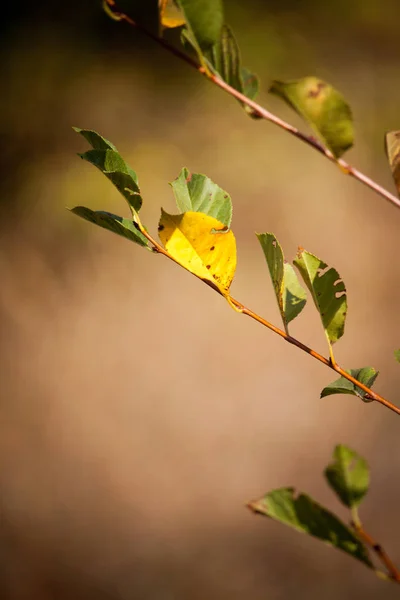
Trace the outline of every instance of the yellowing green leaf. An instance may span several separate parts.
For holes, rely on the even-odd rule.
[[[354,144],[354,132],[352,115],[350,107],[346,102],[341,94],[329,84],[315,77],[307,77],[302,79],[288,82],[274,81],[269,91],[280,97],[309,123],[315,131],[322,139],[323,143],[329,148],[335,157],[339,157]]]
[[[286,332],[289,321],[290,323],[302,310],[306,303],[306,293],[299,283],[297,276],[292,266],[285,262],[282,249],[276,237],[271,233],[264,233],[260,234],[256,234],[264,253],[267,263],[279,308]]]
[[[159,226],[159,237],[165,248],[178,263],[193,274],[215,288],[225,297],[229,296],[229,290],[236,268],[236,242],[232,231],[228,231],[225,225],[211,216],[191,211],[178,215],[171,215],[162,210]]]
[[[386,134],[386,151],[390,166],[393,176],[397,191],[400,197],[400,130],[396,131],[391,131]]]
[[[299,270],[302,277],[312,296],[321,318],[322,322],[329,345],[335,343],[344,333],[345,320],[347,312],[347,301],[345,285],[337,271],[333,268],[326,265],[323,261],[307,251],[300,249],[294,263]]]
[[[159,0],[160,20],[162,26],[166,28],[174,28],[179,27],[185,25],[186,21],[184,16],[181,10],[178,6],[175,0]]]

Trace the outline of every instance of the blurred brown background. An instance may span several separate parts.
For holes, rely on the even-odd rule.
[[[399,419],[386,409],[341,395],[319,400],[319,392],[335,375],[264,329],[233,311],[218,295],[174,265],[73,216],[64,209],[79,204],[126,214],[125,202],[99,172],[75,156],[87,147],[70,127],[94,128],[113,141],[138,173],[145,201],[142,218],[154,233],[161,205],[172,212],[174,205],[169,184],[183,166],[206,174],[232,194],[239,266],[232,291],[236,297],[278,324],[278,313],[263,257],[253,231],[274,231],[290,259],[300,244],[335,266],[346,281],[350,307],[345,338],[337,345],[337,360],[349,369],[372,364],[382,372],[375,388],[398,404],[400,372],[392,351],[400,345],[398,236],[400,213],[372,192],[346,177],[316,153],[269,124],[251,121],[234,101],[135,32],[104,17],[98,2],[15,2],[2,9],[0,122],[2,158],[1,162],[0,315],[1,339],[0,498],[0,597],[5,600],[153,600],[331,598],[395,598],[396,586],[380,582],[359,563],[313,540],[250,514],[243,503],[273,488],[292,484],[345,515],[320,475],[336,443],[347,443],[368,458],[372,471],[371,491],[360,513],[370,531],[400,564]],[[240,42],[245,64],[261,76],[260,102],[297,125],[300,120],[267,92],[270,79],[318,75],[342,90],[354,109],[358,141],[347,159],[392,190],[393,186],[383,150],[383,131],[400,127],[399,7],[397,0],[307,1],[226,1],[226,14]],[[323,335],[316,312],[309,306],[293,327],[293,334],[326,354]]]

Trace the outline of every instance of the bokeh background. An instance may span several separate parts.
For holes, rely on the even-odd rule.
[[[359,563],[311,539],[249,513],[244,503],[278,486],[293,485],[346,516],[324,482],[322,472],[336,443],[346,443],[368,458],[372,471],[371,489],[361,513],[366,526],[400,564],[399,420],[385,408],[342,395],[319,400],[320,389],[335,377],[329,371],[255,323],[235,313],[219,296],[170,262],[78,219],[64,208],[82,204],[126,215],[124,201],[99,172],[75,156],[87,147],[71,126],[96,129],[113,142],[138,173],[145,201],[142,220],[155,233],[160,206],[173,212],[174,203],[168,183],[185,167],[208,175],[232,195],[239,265],[233,287],[233,295],[276,323],[280,322],[267,271],[254,231],[274,231],[290,259],[300,244],[336,267],[348,286],[349,310],[345,336],[337,346],[337,360],[348,368],[372,365],[381,371],[376,389],[398,404],[399,367],[392,354],[399,345],[399,211],[272,124],[249,120],[237,103],[136,32],[105,17],[98,2],[9,2],[2,10],[0,49],[1,79],[0,110],[1,151],[0,326],[1,413],[0,428],[0,597],[5,600],[163,600],[327,598],[395,598],[396,587],[379,581]],[[398,43],[398,0],[315,1],[226,0],[227,19],[237,34],[245,64],[261,76],[260,102],[297,125],[301,122],[278,100],[266,94],[271,80],[316,74],[340,88],[353,107],[358,138],[347,159],[393,191],[393,185],[383,149],[383,131],[400,128],[400,51]],[[323,335],[315,310],[310,305],[293,325],[293,335],[326,354]]]

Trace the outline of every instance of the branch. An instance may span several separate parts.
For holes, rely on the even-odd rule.
[[[118,11],[115,0],[104,0],[106,6],[114,19],[125,22],[141,31],[164,48],[206,76],[215,84],[254,110],[258,116],[274,123],[308,144],[332,161],[340,165],[344,172],[351,175],[387,199],[400,208],[400,200],[380,186],[342,160],[336,160],[330,151],[313,138],[303,133],[271,113],[233,88],[216,76],[205,71],[207,70],[190,57],[161,38],[144,28],[123,12]],[[365,392],[369,400],[373,400],[385,406],[400,416],[400,408],[375,392],[354,378],[330,358],[325,357],[266,320],[234,298],[229,297],[229,302],[233,308],[255,320],[298,348],[333,370]],[[137,223],[142,233],[153,246],[154,251],[165,256],[181,266],[163,247],[154,240],[141,224],[137,215]]]
[[[366,532],[360,522],[358,523],[352,521],[351,525],[362,542],[363,542],[373,551],[384,566],[387,570],[388,574],[388,578],[393,581],[400,584],[400,571],[394,564],[382,546],[373,539],[370,534]],[[379,575],[379,571],[377,574]]]
[[[381,396],[353,377],[337,364],[330,359],[325,357],[279,328],[268,321],[253,311],[237,300],[229,296],[227,299],[233,308],[239,312],[251,318],[272,331],[294,346],[305,352],[349,381],[361,389],[368,395],[368,399],[375,401],[385,406],[400,416],[400,408]],[[182,268],[185,268],[162,246],[148,233],[141,223],[136,213],[136,221],[141,232],[153,246],[153,250],[158,253],[163,255],[177,264]],[[194,275],[204,283],[209,284],[204,280],[196,274],[192,273]],[[221,294],[219,290],[210,285],[211,289]]]
[[[144,28],[130,17],[124,13],[118,10],[115,0],[104,0],[105,4],[111,12],[112,17],[116,20],[125,22],[134,27],[168,51],[191,66],[217,86],[242,103],[250,108],[257,117],[273,123],[308,145],[324,156],[330,161],[338,165],[343,173],[349,175],[381,196],[398,208],[400,208],[400,198],[394,195],[363,173],[342,159],[336,159],[330,150],[313,137],[302,132],[295,127],[275,115],[228,84],[219,77],[209,72],[203,66],[180,50],[167,42],[166,40],[156,35]]]

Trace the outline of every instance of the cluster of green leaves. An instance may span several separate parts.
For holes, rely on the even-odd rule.
[[[195,54],[208,75],[217,76],[230,86],[250,99],[255,99],[259,89],[259,78],[242,64],[240,50],[232,30],[225,20],[223,0],[149,0],[145,4],[139,0],[118,0],[118,6],[132,14],[136,22],[161,36],[169,29],[180,28],[182,49],[186,52]],[[289,81],[273,80],[268,91],[280,98],[300,115],[310,126],[324,147],[331,152],[334,158],[339,159],[354,143],[354,128],[351,108],[340,92],[328,83],[314,76],[309,76]],[[398,193],[400,194],[400,131],[393,131],[386,134],[386,149]],[[109,15],[113,17],[114,0],[103,0],[104,7]],[[259,116],[256,109],[243,105],[247,113],[255,119]]]
[[[241,64],[240,51],[232,30],[224,19],[222,0],[161,0],[160,5],[160,22],[163,28],[182,27],[182,42],[185,49],[189,47],[195,51],[199,61],[208,72],[219,77],[229,85],[250,99],[255,99],[259,88],[259,78]],[[297,112],[312,128],[323,144],[338,158],[354,144],[354,131],[351,109],[340,93],[326,82],[311,76],[292,81],[272,81],[269,92],[279,97]],[[257,111],[244,105],[245,110],[253,117],[258,117]]]
[[[230,230],[232,217],[232,201],[229,194],[203,174],[191,174],[185,167],[171,185],[180,215],[170,215],[162,210],[159,226],[159,236],[164,247],[177,263],[216,289],[230,301],[229,291],[236,267],[236,244],[233,234]],[[256,234],[265,256],[269,272],[285,331],[289,336],[289,324],[300,314],[306,303],[306,288],[309,292],[320,317],[332,361],[334,359],[332,346],[344,335],[347,310],[347,296],[344,283],[338,272],[313,254],[300,248],[292,264],[286,261],[280,244],[272,232]],[[136,172],[126,163],[113,144],[94,131],[76,128],[75,130],[88,141],[92,149],[80,155],[84,160],[97,167],[118,190],[127,202],[131,213],[131,218],[126,218],[104,211],[94,211],[81,205],[71,209],[75,214],[93,223],[120,235],[153,252],[154,248],[149,242],[139,218],[139,214],[143,201]],[[372,400],[359,386],[341,377],[322,390],[321,397],[336,394],[351,394],[367,402]],[[378,374],[371,366],[349,370],[350,375],[362,384],[371,388]],[[297,267],[303,282],[304,288],[293,266]]]
[[[298,493],[291,487],[282,488],[271,491],[258,500],[253,501],[248,504],[249,508],[256,513],[265,516],[316,538],[335,548],[339,549],[358,560],[371,569],[375,569],[369,555],[367,547],[357,535],[357,529],[360,525],[357,510],[369,487],[369,469],[366,461],[353,450],[343,445],[338,445],[334,450],[332,462],[326,467],[324,474],[327,482],[344,506],[350,510],[350,526],[342,521],[339,517],[306,494]]]

